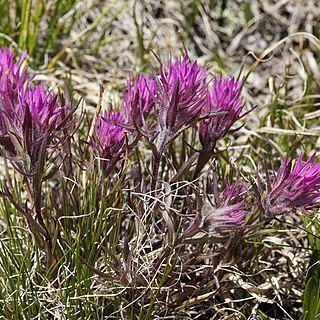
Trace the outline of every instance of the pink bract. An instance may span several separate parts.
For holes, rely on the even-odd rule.
[[[267,173],[266,181],[267,187],[267,196],[262,200],[262,205],[267,215],[272,217],[293,211],[299,210],[306,214],[308,209],[318,204],[317,201],[320,197],[320,162],[314,162],[316,155],[315,153],[304,163],[302,162],[303,154],[301,154],[295,163],[288,157],[282,162],[278,171],[273,178]]]
[[[234,122],[240,118],[240,114],[244,106],[244,102],[240,94],[243,81],[235,81],[234,77],[223,79],[221,74],[219,78],[214,78],[212,87],[208,90],[206,102],[203,109],[203,115],[207,115],[209,117],[200,121],[199,132],[199,138],[204,150],[212,150],[217,141],[225,136]],[[213,115],[217,112],[221,112],[221,114]],[[210,113],[214,113],[211,116]]]

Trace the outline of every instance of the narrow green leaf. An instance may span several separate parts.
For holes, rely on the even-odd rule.
[[[319,281],[316,277],[312,276],[309,280],[306,287],[304,295],[303,308],[304,312],[307,312],[308,314],[306,319],[311,320],[316,320],[317,318],[318,311],[319,307],[319,300],[320,288]]]

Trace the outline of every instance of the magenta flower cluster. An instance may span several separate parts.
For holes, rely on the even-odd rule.
[[[203,115],[207,118],[200,121],[199,134],[200,141],[204,150],[211,150],[214,148],[217,141],[225,136],[235,121],[239,119],[244,106],[244,101],[240,94],[243,83],[242,81],[237,81],[233,78],[235,77],[223,79],[221,74],[219,78],[214,78],[212,87],[209,89],[206,102],[203,109]]]
[[[227,185],[227,186],[224,192],[221,197],[219,206],[209,212],[204,219],[204,223],[203,224],[204,228],[228,228],[234,226],[238,226],[243,224],[248,213],[248,206],[245,200],[245,195],[246,193],[244,188],[236,185],[236,184]]]
[[[207,75],[206,69],[200,68],[196,62],[191,62],[186,55],[181,61],[170,58],[169,65],[163,64],[159,75],[154,72],[149,76],[141,76],[127,82],[127,87],[123,95],[123,106],[121,110],[121,116],[127,125],[134,125],[138,130],[143,129],[147,130],[147,119],[154,114],[157,120],[155,127],[158,150],[162,149],[182,131],[195,123],[200,115],[204,118],[200,123],[199,133],[200,141],[205,149],[209,148],[225,135],[234,122],[239,119],[244,103],[240,95],[242,81],[237,81],[233,78],[219,79],[215,78],[211,86],[206,83]]]
[[[227,185],[227,186],[220,196],[217,195],[218,199],[215,199],[215,205],[211,207],[205,216],[202,212],[198,212],[194,220],[187,230],[184,232],[183,237],[188,238],[193,236],[201,231],[209,232],[222,232],[225,230],[231,230],[244,224],[246,216],[248,215],[248,205],[245,199],[246,195],[245,188],[235,184]]]
[[[199,137],[202,148],[199,152],[213,152],[217,142],[225,136],[233,125],[241,116],[245,103],[241,95],[243,81],[230,77],[223,78],[221,75],[208,82],[206,69],[199,67],[197,62],[191,62],[186,56],[181,60],[174,60],[170,57],[168,66],[164,62],[159,75],[154,70],[151,75],[141,76],[127,82],[127,88],[123,95],[123,105],[119,113],[100,117],[96,127],[96,139],[94,145],[99,152],[100,158],[110,159],[116,157],[120,158],[125,149],[125,129],[131,135],[137,133],[145,136],[154,144],[155,160],[153,175],[157,173],[160,159],[168,144],[184,130],[199,121]],[[298,209],[304,212],[318,200],[320,196],[319,190],[320,184],[319,163],[312,164],[315,154],[303,165],[302,154],[291,169],[292,161],[288,158],[283,162],[273,181],[267,174],[267,194],[262,201],[262,207],[268,216],[273,216]],[[216,226],[241,225],[248,212],[241,188],[231,184],[224,193],[221,205],[206,216],[202,222],[206,225]]]
[[[132,86],[132,79],[127,78],[127,90],[123,94],[123,106],[122,113],[124,114],[125,122],[130,125],[134,125],[135,128],[139,130],[142,127],[146,127],[146,120],[153,110],[155,103],[154,97],[155,89],[155,81],[147,76],[143,75],[135,78]]]
[[[181,131],[195,123],[205,103],[205,99],[207,91],[207,85],[205,81],[207,75],[205,69],[200,68],[196,62],[192,62],[185,56],[181,62],[178,60],[172,61],[171,56],[168,69],[163,65],[159,76],[153,75],[156,83],[155,99],[157,108],[156,112],[158,120],[158,149],[161,153],[164,147],[178,135]]]
[[[95,148],[99,151],[99,156],[104,160],[111,160],[118,157],[124,150],[125,133],[123,128],[116,124],[120,124],[124,122],[124,120],[120,113],[120,112],[113,113],[109,115],[104,111],[103,117],[99,116],[95,129],[95,133],[99,139],[95,139],[92,143]]]
[[[129,154],[142,136],[146,138],[153,153],[152,180],[156,181],[160,161],[167,147],[183,130],[199,123],[199,138],[202,148],[199,153],[204,155],[203,159],[213,154],[217,141],[225,136],[233,125],[241,116],[244,106],[241,90],[243,82],[228,77],[224,79],[220,76],[208,81],[206,69],[199,67],[197,62],[191,62],[186,56],[181,60],[174,60],[170,56],[168,67],[164,62],[159,75],[154,71],[150,74],[127,80],[127,89],[123,92],[123,104],[119,111],[98,115],[91,144],[97,152],[102,162],[102,167],[108,176],[125,154]],[[67,125],[66,117],[72,113],[68,106],[61,106],[56,96],[46,91],[43,83],[37,86],[33,84],[33,78],[27,75],[26,59],[27,55],[24,51],[20,60],[15,62],[14,55],[6,49],[0,49],[0,144],[8,157],[14,160],[21,171],[30,175],[34,173],[43,148],[48,148],[51,142]],[[307,215],[307,210],[317,205],[320,197],[320,163],[314,162],[316,155],[312,155],[304,164],[302,153],[295,163],[288,157],[282,162],[278,172],[273,174],[266,173],[265,191],[260,180],[260,202],[263,212],[271,218],[298,209]],[[233,184],[227,187],[219,201],[220,203],[202,219],[203,227],[229,227],[243,224],[248,212],[244,189]],[[152,183],[152,190],[157,186]]]
[[[59,105],[57,97],[51,93],[46,91],[43,84],[34,87],[32,81],[32,77],[28,77],[26,63],[27,52],[24,52],[20,60],[15,63],[13,53],[5,49],[0,49],[0,142],[8,157],[14,159],[22,171],[32,175],[36,169],[37,163],[41,147],[44,141],[47,145],[52,140],[60,122],[62,121],[61,114],[62,107]]]
[[[104,113],[103,116],[99,116],[96,124],[94,137],[92,144],[97,151],[102,162],[102,166],[106,172],[110,173],[110,168],[114,167],[114,161],[120,160],[126,150],[130,149],[129,145],[125,146],[126,141],[130,140],[130,136],[139,135],[145,136],[150,143],[154,153],[153,174],[153,181],[155,181],[162,155],[169,143],[173,140],[185,129],[195,124],[201,115],[199,133],[200,141],[204,150],[212,149],[215,145],[216,141],[225,136],[232,125],[239,117],[244,106],[244,102],[240,95],[242,81],[237,81],[233,78],[215,79],[211,82],[207,80],[207,69],[199,67],[196,61],[192,63],[186,55],[181,61],[170,56],[168,66],[164,62],[158,75],[154,70],[150,75],[140,76],[134,79],[130,78],[127,81],[127,87],[123,94],[123,105],[119,112],[110,114]],[[224,205],[206,218],[206,223],[214,225],[237,225],[242,223],[246,212],[243,201],[239,199],[239,189],[234,186],[229,186],[225,193]],[[128,139],[125,139],[125,130],[128,134]]]
[[[12,53],[6,48],[0,48],[0,89],[1,95],[5,96],[12,99],[15,94],[24,86],[27,80],[27,69],[25,65],[27,54],[27,52],[25,51],[18,62],[15,62],[13,53]]]
[[[204,119],[200,121],[199,136],[204,150],[212,149],[216,142],[226,134],[232,125],[239,117],[244,105],[243,99],[239,96],[243,81],[237,81],[233,78],[215,79],[210,86],[206,81],[207,77],[207,70],[199,67],[196,61],[192,63],[186,55],[180,62],[179,58],[174,61],[170,55],[168,67],[164,62],[159,75],[154,70],[151,75],[141,76],[127,81],[127,87],[123,95],[123,105],[120,111],[124,126],[119,126],[119,131],[124,132],[125,128],[134,130],[147,137],[154,144],[156,152],[155,158],[159,160],[168,144],[173,140],[185,129],[195,124],[200,116]],[[96,140],[101,141],[93,144],[96,148],[99,144],[100,157],[103,157],[101,143],[111,143],[105,148],[109,149],[124,142],[122,136],[116,144],[117,132],[112,139],[104,139],[101,130],[96,130]],[[105,125],[114,126],[110,122]],[[101,127],[98,121],[97,126]]]
[[[26,52],[24,52],[20,60],[16,63],[14,60],[14,55],[9,51],[5,47],[0,50],[0,137],[0,141],[5,139],[8,132],[7,122],[6,118],[12,116],[13,116],[15,106],[14,99],[17,95],[18,91],[22,90],[26,82],[27,78],[27,71],[25,66],[23,67],[26,57]]]
[[[267,190],[266,195],[262,201],[262,205],[265,212],[268,216],[273,217],[298,210],[307,215],[307,210],[315,206],[320,198],[320,163],[314,163],[316,155],[315,153],[303,164],[303,154],[301,154],[295,163],[288,157],[283,161],[277,173],[271,176],[267,172],[266,177],[266,182]]]

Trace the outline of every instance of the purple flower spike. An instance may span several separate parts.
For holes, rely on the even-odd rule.
[[[22,106],[27,105],[29,109],[31,117],[38,135],[42,133],[46,130],[52,131],[50,129],[55,126],[58,120],[61,110],[58,106],[58,100],[56,96],[49,92],[47,93],[45,90],[44,84],[43,83],[31,89],[26,90],[23,95],[20,95],[19,97],[21,108],[26,113],[27,108]]]
[[[155,90],[155,81],[151,79],[151,81],[148,76],[141,76],[134,79],[133,87],[130,79],[127,80],[127,89],[124,93],[123,97],[124,103],[124,111],[126,123],[130,125],[134,124],[138,128],[144,125],[147,118],[151,112],[155,104],[154,98]]]
[[[117,159],[122,154],[124,150],[125,138],[125,129],[115,124],[116,123],[123,123],[124,121],[123,117],[121,116],[119,112],[108,115],[106,112],[98,119],[95,130],[95,138],[93,143],[93,147],[97,149],[101,158],[108,160]]]
[[[45,157],[46,152],[49,146],[53,146],[52,141],[56,140],[54,144],[61,140],[60,132],[70,124],[66,121],[70,118],[72,111],[59,105],[57,97],[51,93],[46,91],[43,84],[33,87],[28,83],[26,87],[18,90],[15,97],[11,99],[6,95],[1,95],[0,113],[1,117],[0,144],[6,152],[7,156],[15,163],[16,167],[20,169],[22,174],[34,174],[37,170],[38,164],[40,158],[41,166],[44,165]],[[64,116],[62,114],[62,109],[65,109]]]
[[[0,139],[6,134],[8,129],[5,122],[6,122],[4,112],[10,112],[6,109],[9,105],[11,110],[16,103],[12,102],[17,98],[19,89],[20,91],[27,82],[27,68],[22,66],[26,60],[27,52],[25,51],[22,55],[21,59],[15,63],[14,58],[14,54],[5,48],[1,48],[0,51]],[[10,140],[4,139],[8,142]]]
[[[268,216],[272,217],[293,211],[299,210],[307,216],[307,210],[317,205],[317,201],[320,197],[320,162],[312,163],[316,156],[315,152],[303,165],[302,161],[303,155],[302,153],[292,167],[292,160],[288,157],[283,161],[272,182],[268,173],[266,177],[267,189],[267,194],[262,203],[265,212]]]
[[[159,130],[159,136],[157,146],[158,151],[161,153],[166,145],[180,133],[181,131],[190,126],[195,122],[205,103],[205,95],[207,91],[207,86],[204,82],[206,77],[206,70],[199,67],[196,61],[191,63],[186,55],[181,62],[177,58],[174,62],[170,56],[169,68],[163,66],[159,77],[154,76],[156,91],[155,89],[156,111],[158,116]]]
[[[43,83],[42,85],[32,88],[20,89],[17,93],[17,99],[12,100],[5,96],[0,109],[3,121],[4,130],[0,131],[0,142],[4,147],[10,156],[19,156],[24,160],[23,169],[25,172],[32,173],[35,167],[39,157],[40,148],[45,135],[47,135],[47,144],[53,137],[53,133],[57,125],[61,110],[58,105],[57,97],[50,93],[46,93]]]
[[[242,110],[244,106],[244,102],[240,94],[243,81],[237,81],[233,78],[235,77],[223,79],[221,74],[219,78],[215,78],[213,82],[212,88],[208,90],[207,100],[203,110],[204,115],[208,115],[208,119],[200,121],[199,133],[200,141],[205,152],[213,149],[217,141],[225,136],[234,122],[239,119]],[[225,112],[225,114],[213,115],[209,114],[215,112]]]
[[[0,91],[1,95],[5,95],[12,99],[17,91],[23,87],[27,80],[27,70],[26,66],[23,66],[27,56],[26,50],[22,55],[19,61],[15,63],[14,58],[14,54],[7,49],[3,47],[0,51]]]
[[[229,228],[234,226],[238,226],[242,225],[247,214],[248,214],[247,205],[244,197],[245,193],[245,189],[234,184],[228,186],[222,196],[220,205],[215,209],[208,213],[204,219],[203,227],[211,229],[212,228]]]

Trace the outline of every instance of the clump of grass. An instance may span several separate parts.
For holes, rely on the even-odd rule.
[[[31,0],[15,1],[9,1],[5,0],[2,4],[0,28],[1,32],[0,39],[0,46],[4,46],[13,45],[23,51],[27,49],[31,66],[35,68],[50,68],[55,67],[57,62],[63,58],[64,62],[69,60],[67,52],[71,49],[74,43],[77,43],[77,48],[81,49],[88,44],[90,38],[94,36],[97,29],[102,23],[102,30],[99,30],[100,38],[94,40],[90,48],[91,55],[101,49],[103,41],[107,41],[105,35],[111,27],[113,22],[126,6],[124,4],[116,6],[120,1],[116,0],[110,3],[95,1],[88,3],[81,1],[60,0],[56,1],[40,1],[36,2]],[[110,36],[108,41],[112,42],[118,38]],[[98,10],[102,12],[96,17],[93,13]],[[88,21],[82,22],[86,17]]]

